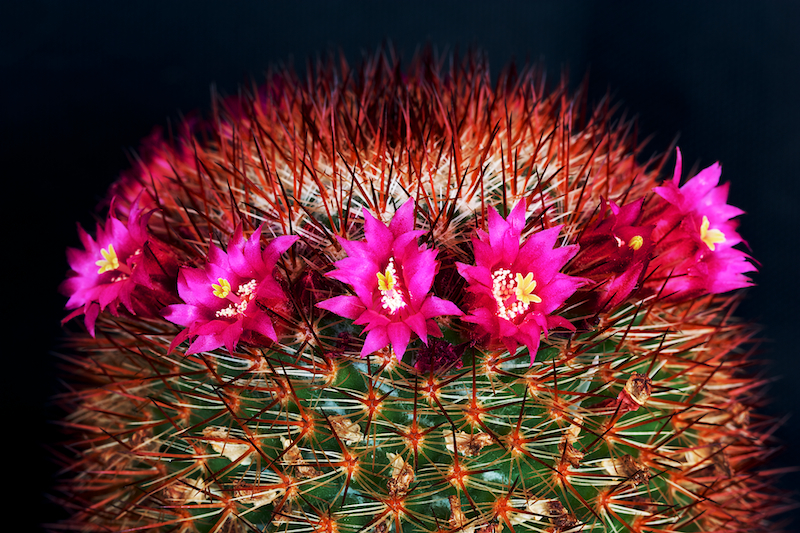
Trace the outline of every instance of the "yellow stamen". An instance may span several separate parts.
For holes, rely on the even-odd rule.
[[[628,244],[628,246],[634,250],[635,251],[641,248],[644,242],[643,237],[639,235],[635,235],[635,236],[631,238]]]
[[[383,308],[388,310],[393,314],[406,305],[401,289],[394,263],[394,258],[390,258],[389,262],[384,273],[377,272],[378,288],[381,294],[381,303]]]
[[[710,250],[715,251],[715,244],[717,244],[725,242],[725,237],[724,233],[717,229],[709,229],[710,223],[707,216],[703,216],[700,232],[701,240],[707,245]]]
[[[113,247],[113,244],[109,244],[108,249],[101,249],[101,253],[104,259],[96,261],[96,265],[99,266],[98,274],[102,274],[108,271],[119,269],[120,265],[117,255]]]
[[[542,302],[541,298],[532,293],[536,287],[537,283],[533,278],[533,274],[529,272],[524,278],[520,273],[516,273],[516,284],[515,295],[517,300],[523,304],[536,303]]]
[[[226,298],[230,294],[231,290],[231,286],[228,280],[222,277],[218,278],[219,285],[215,284],[212,284],[213,292],[214,295],[220,298]]]
[[[384,274],[377,272],[378,283],[378,287],[380,291],[389,291],[393,290],[396,282],[393,273],[393,265],[390,265],[386,270]]]

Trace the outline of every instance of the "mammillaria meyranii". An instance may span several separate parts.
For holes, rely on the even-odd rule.
[[[214,120],[187,123],[170,141],[151,135],[140,158],[112,189],[111,211],[94,238],[81,231],[86,251],[69,251],[68,308],[87,319],[70,322],[69,391],[61,396],[70,440],[59,456],[66,462],[60,492],[73,517],[57,528],[91,531],[282,532],[434,532],[497,533],[501,531],[772,531],[772,517],[791,503],[772,486],[773,473],[761,466],[774,449],[771,420],[757,412],[763,381],[751,375],[754,329],[730,316],[754,266],[738,246],[741,242],[716,164],[680,185],[680,159],[671,182],[659,183],[670,155],[643,164],[628,123],[611,119],[608,109],[569,105],[565,84],[548,93],[535,70],[507,71],[491,84],[487,65],[474,56],[463,63],[417,59],[408,69],[379,54],[358,69],[321,63],[303,83],[291,71],[273,72],[264,89],[216,102]]]

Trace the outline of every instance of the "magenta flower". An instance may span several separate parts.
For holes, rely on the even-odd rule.
[[[227,252],[212,244],[209,251],[206,265],[202,268],[182,267],[178,277],[178,293],[185,303],[168,306],[161,311],[165,319],[187,328],[178,334],[171,344],[170,351],[187,338],[194,338],[186,352],[187,355],[216,349],[224,345],[232,353],[240,340],[257,343],[256,333],[277,342],[277,335],[268,310],[283,307],[288,299],[274,274],[278,257],[298,240],[298,236],[282,236],[271,240],[263,251],[260,244],[262,228],[258,227],[248,239],[244,239],[242,224],[236,228],[227,248]]]
[[[643,203],[641,199],[621,207],[614,203],[604,202],[602,217],[580,234],[578,241],[580,251],[570,264],[569,272],[589,279],[595,283],[588,297],[588,308],[595,310],[610,309],[624,302],[639,285],[649,262],[652,245],[651,234],[654,226],[639,225]],[[611,213],[607,214],[609,208]]]
[[[550,328],[560,326],[574,331],[574,326],[563,317],[552,314],[587,280],[560,273],[561,267],[579,251],[577,245],[554,248],[561,226],[541,231],[531,236],[520,247],[520,237],[525,225],[525,201],[520,200],[505,220],[490,206],[488,216],[488,234],[480,229],[473,241],[475,266],[457,263],[458,272],[468,281],[468,292],[473,295],[472,307],[463,320],[479,325],[480,333],[489,337],[490,344],[501,342],[510,353],[515,353],[518,344],[527,345],[532,363],[539,346],[541,332],[547,333]]]
[[[342,295],[320,302],[317,306],[354,321],[355,325],[364,325],[365,340],[361,353],[362,357],[391,345],[399,361],[403,357],[413,332],[427,345],[427,335],[441,337],[442,333],[433,317],[463,314],[454,303],[429,294],[438,269],[437,252],[417,244],[417,239],[424,231],[414,231],[414,202],[409,200],[397,210],[388,228],[366,211],[364,229],[366,241],[353,241],[338,239],[349,256],[335,263],[337,269],[326,275],[352,286],[356,295]]]
[[[753,284],[744,274],[756,270],[745,253],[732,247],[744,242],[736,230],[737,222],[731,219],[743,213],[740,209],[727,204],[728,184],[718,186],[721,170],[718,163],[713,164],[679,187],[682,163],[681,152],[677,149],[677,159],[673,180],[653,189],[665,201],[650,219],[655,225],[656,255],[652,263],[655,274],[651,277],[658,286],[665,282],[662,293],[671,300],[683,300],[707,294],[723,293]]]
[[[114,316],[118,315],[120,303],[131,314],[150,317],[157,316],[158,310],[176,299],[169,287],[174,286],[174,276],[177,271],[177,262],[167,247],[148,233],[146,224],[153,211],[145,212],[139,207],[141,197],[136,199],[130,207],[127,224],[115,217],[115,202],[112,200],[105,224],[98,223],[95,240],[79,225],[78,231],[84,250],[68,248],[67,259],[71,269],[67,279],[60,285],[60,291],[69,298],[65,308],[75,310],[65,318],[62,323],[82,314],[89,334],[95,336],[95,322],[100,312],[108,309]]]

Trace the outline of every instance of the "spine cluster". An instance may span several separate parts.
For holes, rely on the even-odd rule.
[[[772,473],[759,468],[774,450],[769,438],[774,422],[757,414],[762,383],[746,371],[756,346],[753,328],[731,317],[753,264],[744,251],[718,165],[682,180],[680,151],[671,179],[658,181],[669,155],[643,162],[629,123],[615,119],[606,102],[589,111],[581,94],[570,97],[564,84],[549,92],[535,70],[507,71],[492,85],[487,65],[474,56],[461,63],[420,55],[407,70],[379,54],[355,69],[322,63],[302,81],[288,70],[270,74],[267,84],[249,94],[217,101],[210,120],[185,124],[175,136],[148,138],[134,166],[111,187],[108,216],[92,236],[80,229],[83,249],[68,250],[67,321],[82,317],[64,355],[74,386],[60,398],[66,409],[65,477],[59,489],[74,518],[52,528],[91,531],[427,531],[483,533],[506,531],[773,531],[771,518],[791,504],[771,487]]]

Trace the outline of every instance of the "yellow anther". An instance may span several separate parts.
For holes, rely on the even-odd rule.
[[[721,243],[725,242],[725,237],[724,233],[717,229],[709,229],[710,223],[707,216],[703,216],[700,232],[701,240],[707,245],[710,250],[715,251],[715,245]]]
[[[378,283],[378,287],[380,291],[389,291],[393,290],[396,282],[394,276],[393,272],[394,270],[391,264],[386,270],[384,274],[377,272]]]
[[[524,278],[520,273],[516,273],[516,284],[515,295],[517,300],[523,304],[535,303],[539,303],[543,300],[532,292],[536,289],[537,282],[533,278],[533,274],[529,272]]]
[[[641,248],[644,242],[644,241],[643,237],[639,235],[635,235],[635,236],[631,238],[628,244],[628,246],[634,250],[635,251]]]
[[[222,277],[218,278],[219,285],[215,284],[212,284],[213,292],[214,295],[220,298],[226,298],[230,294],[231,290],[231,286],[228,280]]]
[[[98,274],[102,274],[108,271],[119,269],[120,265],[117,255],[114,249],[113,244],[109,244],[108,249],[101,249],[101,252],[103,259],[96,261],[96,265],[99,266]]]

